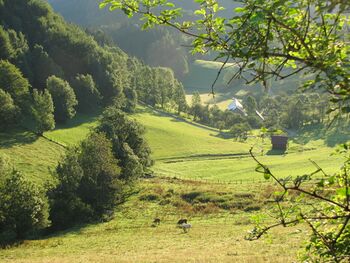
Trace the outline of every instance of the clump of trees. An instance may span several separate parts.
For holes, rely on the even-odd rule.
[[[144,137],[145,130],[144,127],[134,120],[129,119],[125,113],[114,107],[108,107],[103,113],[99,125],[96,129],[97,132],[103,132],[112,141],[114,157],[119,160],[119,164],[122,168],[121,173],[121,177],[127,180],[140,177],[153,163],[153,162],[150,156],[151,152],[150,148]]]
[[[123,186],[126,182],[121,179],[118,161],[114,156],[112,150],[112,144],[103,133],[93,133],[83,141],[79,147],[75,147],[67,150],[66,154],[57,167],[55,175],[58,182],[56,186],[49,190],[50,208],[51,206],[50,217],[53,228],[60,229],[68,227],[78,223],[85,223],[94,220],[100,219],[107,214],[113,211],[116,204],[122,200],[124,191]]]
[[[42,229],[51,226],[53,230],[62,229],[78,224],[99,220],[108,220],[112,217],[116,206],[124,201],[136,179],[143,175],[152,163],[150,156],[150,150],[143,136],[145,130],[141,125],[127,117],[125,113],[114,107],[110,107],[105,110],[101,118],[99,126],[78,146],[67,149],[66,153],[53,173],[55,181],[46,185],[46,190],[25,179],[25,177],[12,166],[7,158],[0,156],[0,245],[4,246],[37,233]],[[49,97],[48,91],[41,93],[35,90],[33,94],[39,109],[46,107],[44,100],[45,96]],[[47,129],[50,123],[43,123],[38,124],[40,131]],[[42,116],[38,115],[38,123]]]
[[[143,175],[147,169],[152,163],[150,156],[150,150],[143,136],[144,132],[144,128],[134,121],[129,119],[126,114],[114,107],[111,107],[106,109],[102,115],[99,126],[78,146],[67,150],[66,154],[59,164],[54,174],[58,184],[51,187],[48,193],[51,208],[50,217],[53,228],[60,229],[68,227],[78,223],[85,223],[94,220],[99,220],[110,217],[113,213],[116,205],[124,200],[125,195],[136,179]]]

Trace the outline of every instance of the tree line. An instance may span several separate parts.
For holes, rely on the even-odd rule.
[[[320,132],[322,129],[330,135],[334,129],[343,130],[349,123],[347,116],[339,116],[334,123],[332,117],[327,113],[330,106],[329,97],[324,93],[314,92],[294,93],[290,94],[281,92],[277,95],[273,95],[264,93],[258,93],[245,96],[242,100],[243,112],[239,110],[222,110],[216,105],[211,106],[203,104],[199,93],[195,92],[192,97],[192,100],[187,112],[192,116],[193,120],[220,130],[228,130],[233,137],[243,139],[247,138],[247,133],[254,129],[266,128],[271,131],[281,130],[284,131],[291,130],[302,133],[304,129],[308,128],[311,130],[316,129]],[[257,110],[263,116],[263,120],[257,113]],[[332,122],[332,128],[329,127]]]

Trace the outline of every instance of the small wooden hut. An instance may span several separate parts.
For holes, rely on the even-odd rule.
[[[272,150],[285,151],[287,150],[288,136],[284,135],[273,135],[271,136]]]

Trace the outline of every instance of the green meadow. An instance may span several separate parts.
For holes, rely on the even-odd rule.
[[[247,142],[239,142],[226,138],[225,134],[215,129],[194,123],[151,108],[140,106],[131,117],[141,122],[146,128],[146,136],[153,153],[155,178],[139,180],[135,192],[123,205],[117,208],[116,216],[112,221],[81,226],[38,239],[26,240],[19,245],[0,251],[0,262],[172,262],[294,262],[302,245],[302,240],[308,234],[302,225],[297,228],[280,228],[273,230],[272,234],[257,241],[248,241],[243,238],[254,225],[254,220],[261,212],[269,208],[263,201],[274,191],[274,186],[262,181],[262,176],[254,171],[256,165],[248,154],[250,147],[255,146],[255,153],[262,162],[268,165],[278,177],[302,175],[315,169],[309,159],[315,161],[329,173],[335,172],[341,163],[341,158],[331,155],[334,149],[325,146],[323,140],[311,141],[302,146],[291,140],[288,152],[283,155],[269,155],[270,142],[266,139],[263,144],[258,138],[250,137]],[[98,116],[84,116],[80,115],[75,120],[46,133],[44,138],[39,138],[27,131],[16,131],[0,135],[0,152],[10,157],[14,162],[16,167],[36,182],[42,183],[51,178],[50,171],[54,169],[66,146],[73,146],[83,139],[97,123]],[[194,227],[187,234],[176,227],[177,219],[186,217]],[[153,218],[161,218],[160,226],[152,227]],[[259,149],[265,149],[262,157]]]

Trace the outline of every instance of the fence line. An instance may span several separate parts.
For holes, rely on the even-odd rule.
[[[171,177],[164,177],[167,179],[172,179],[184,181],[192,182],[216,184],[228,185],[233,184],[233,185],[246,184],[263,184],[270,183],[277,184],[277,182],[270,180],[253,178],[251,179],[246,179],[226,180],[205,179],[185,178],[181,178],[175,177],[169,178]],[[325,178],[313,178],[309,180],[305,180],[304,183],[313,183],[318,182]],[[289,183],[293,182],[293,178],[289,180],[286,181]],[[281,178],[280,180],[285,180]]]

